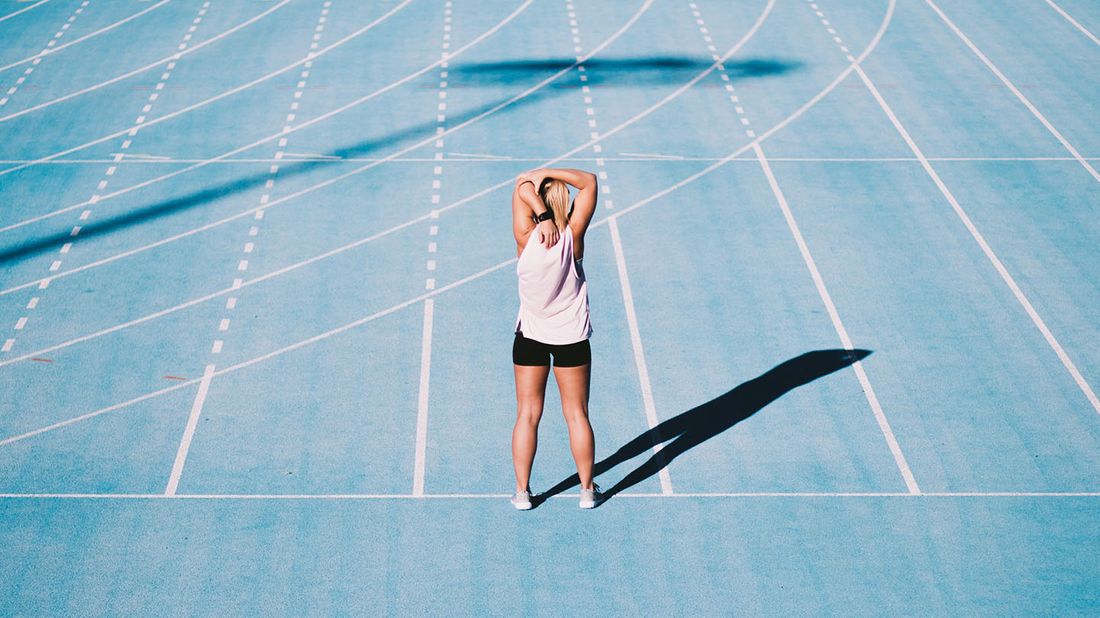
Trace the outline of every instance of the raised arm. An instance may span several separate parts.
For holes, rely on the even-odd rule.
[[[531,236],[532,231],[537,228],[538,241],[548,248],[553,246],[559,240],[559,231],[552,220],[546,220],[536,224],[537,216],[547,211],[547,207],[538,196],[536,186],[527,174],[522,174],[517,178],[512,197],[513,232],[517,245],[517,254],[521,252]]]
[[[573,211],[570,217],[570,226],[576,235],[582,238],[590,223],[596,207],[598,192],[598,184],[597,177],[591,173],[575,169],[546,168],[538,170],[532,173],[538,178],[552,178],[563,181],[579,191],[573,201]]]

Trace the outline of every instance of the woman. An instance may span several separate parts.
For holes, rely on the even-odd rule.
[[[513,230],[517,245],[520,306],[513,347],[513,358],[517,398],[517,418],[512,437],[512,445],[516,482],[512,503],[519,511],[532,508],[529,480],[537,445],[537,431],[542,412],[551,359],[581,486],[580,508],[594,508],[603,497],[593,482],[594,436],[587,416],[591,364],[589,308],[585,278],[581,264],[585,233],[594,213],[597,200],[597,178],[592,174],[574,169],[539,169],[519,175],[512,196]],[[569,185],[578,191],[571,208]]]

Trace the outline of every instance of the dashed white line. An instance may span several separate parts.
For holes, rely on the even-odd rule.
[[[112,164],[105,169],[103,177],[97,183],[97,191],[102,191],[107,187],[110,179],[117,171],[117,165]],[[74,241],[64,243],[58,252],[62,255],[68,255],[81,231],[81,226],[77,225],[71,229],[70,236]],[[51,263],[48,269],[48,273],[56,273],[60,271],[63,261],[55,258]],[[92,216],[92,209],[85,209],[79,217],[79,221],[86,221]],[[88,201],[89,205],[98,203],[101,197],[99,193],[93,193]],[[74,21],[76,16],[89,2],[85,0],[70,18],[70,22]],[[158,89],[163,86],[165,80],[170,77],[171,69],[162,76],[162,81],[157,84]],[[131,140],[126,140],[120,147],[121,151],[127,149]],[[145,121],[143,116],[139,116],[135,122],[135,127]],[[113,158],[116,162],[121,160],[123,154],[119,153]],[[21,330],[26,322],[25,318],[16,330]],[[33,304],[37,307],[38,301],[37,296]],[[6,351],[10,351],[13,346],[7,346]],[[206,2],[203,7],[209,6],[209,2]],[[44,278],[43,283],[48,280]],[[39,288],[44,289],[45,285]]]
[[[264,18],[289,3],[291,0],[280,0],[279,3],[246,21],[200,43],[187,49],[186,43],[180,45],[177,53],[111,79],[36,105],[27,108],[0,118],[0,122],[4,122],[106,87],[147,71],[163,64],[165,60],[192,53],[240,30]],[[103,140],[111,139],[117,135],[111,135]],[[200,15],[204,15],[205,11],[200,10]],[[0,174],[9,172],[9,170],[4,170]],[[34,63],[42,58],[35,58]]]
[[[304,260],[251,279],[246,283],[239,279],[235,279],[233,287],[216,291],[171,307],[36,351],[32,354],[42,354],[88,341],[204,303],[244,286],[255,285],[369,243],[431,218],[438,217],[439,212],[456,208],[510,184],[510,179],[448,204],[443,208]],[[617,133],[646,117],[689,89],[713,71],[706,69],[662,99],[604,134],[604,138]],[[622,212],[629,212],[681,187],[733,160],[747,150],[749,146],[745,146],[669,188],[632,205]],[[849,73],[850,69],[839,75],[825,88],[783,121],[768,131],[761,139],[783,128],[838,86]],[[775,5],[775,0],[770,0],[764,10],[742,39],[727,51],[726,57],[732,56],[759,30]],[[881,39],[890,20],[895,0],[890,0],[890,10],[863,55],[869,54]],[[598,133],[588,142],[541,164],[546,166],[565,159],[593,145],[593,141],[600,139]],[[27,359],[31,355],[24,355],[0,362],[0,367]],[[615,39],[611,37],[590,53],[589,57]],[[429,279],[427,285],[429,291],[435,291],[435,279]],[[434,166],[433,174],[442,174],[442,166]],[[24,288],[31,283],[0,292]],[[433,226],[429,233],[435,235],[438,228]],[[48,285],[50,279],[44,279],[41,286]],[[620,31],[624,30],[633,22],[628,22]],[[595,228],[605,221],[593,223]]]
[[[424,301],[421,360],[415,444],[413,490],[413,495],[424,495],[427,428],[428,423],[432,336],[434,315],[434,299],[429,298]],[[441,100],[446,99],[450,55],[448,51],[453,18],[453,4],[451,0],[446,0],[444,4],[444,33],[441,45],[439,83],[436,97]],[[446,126],[446,103],[440,102],[437,106],[436,126],[435,159],[442,159]],[[435,165],[433,169],[431,204],[438,204],[441,198],[439,192],[443,170],[443,165]],[[428,275],[425,280],[425,290],[435,289],[435,277]],[[436,269],[436,259],[427,259],[426,272],[433,273]],[[437,254],[438,244],[434,241],[428,243],[428,254]],[[438,225],[432,224],[428,236],[437,236]]]
[[[1100,414],[1100,399],[1014,279],[950,190],[943,181],[912,137],[902,124],[877,87],[858,63],[855,71],[892,124],[920,162],[922,167],[937,187],[1012,293],[1097,413]],[[940,15],[971,48],[981,58],[985,58],[941,12]],[[987,61],[987,65],[1000,77],[1000,72]],[[938,8],[929,0],[925,1],[939,13]],[[1095,171],[1086,162],[1086,166],[1095,176]],[[1012,88],[1007,79],[1002,79]]]
[[[621,239],[616,221],[611,219],[610,228],[621,292],[626,314],[647,424],[652,431],[659,423],[637,318]],[[574,8],[572,0],[566,0],[566,6],[572,28],[577,54],[582,53]],[[662,494],[667,495],[674,494],[667,464],[659,469],[658,476]],[[597,158],[598,177],[604,180],[608,178],[604,158]],[[590,119],[587,124],[594,129],[598,123],[594,107],[588,106],[585,110]],[[582,89],[584,102],[590,106],[593,100],[591,87],[583,84]],[[578,78],[586,77],[587,66],[583,62],[578,65]],[[607,183],[600,183],[600,192],[605,195],[611,193],[611,185]],[[653,453],[659,454],[664,444],[659,442],[653,445]],[[613,210],[613,202],[605,199],[605,204],[609,210]],[[602,149],[594,148],[599,144],[593,144],[594,152],[599,153]],[[593,138],[598,139],[597,132]]]
[[[357,99],[296,126],[285,126],[281,132],[221,154],[213,158],[201,160],[185,168],[147,180],[114,192],[105,197],[112,198],[155,184],[219,161],[256,147],[290,132],[298,131],[317,124],[390,91],[416,78],[437,66],[436,62]],[[304,62],[298,61],[279,70],[206,100],[165,115],[146,123],[146,127],[175,117],[229,96],[300,65]],[[128,132],[124,130],[75,147],[48,155],[20,165],[0,170],[0,176],[15,172],[103,142]],[[451,53],[451,58],[455,57],[487,39],[517,17],[531,5],[534,0],[525,0],[513,12],[461,48]],[[0,233],[8,231],[62,214],[81,207],[85,203],[78,203],[1,227]],[[325,51],[332,49],[369,30],[409,4],[413,0],[404,1],[367,26],[328,47]],[[501,105],[483,114],[479,118],[489,115],[505,105]],[[136,134],[136,129],[130,129],[130,135]]]
[[[54,36],[39,53],[32,57],[31,60],[39,60],[46,55],[54,52],[58,39],[64,36],[67,26],[75,21],[78,16],[82,13],[89,3],[88,1],[83,1],[69,16],[67,22],[63,28],[57,32]],[[10,97],[17,92],[19,88],[34,71],[35,67],[32,66],[25,70],[24,75],[17,79],[16,85],[9,88],[6,92],[4,97],[0,98],[0,109],[8,104]]]
[[[820,298],[825,306],[833,326],[845,349],[855,349],[828,291],[785,197],[758,141],[754,141],[750,144],[765,175],[770,187],[814,283]],[[861,363],[856,361],[853,367],[874,416],[893,456],[897,467],[910,493],[919,494],[920,490]],[[748,126],[750,122],[742,105],[735,105],[735,110],[743,125]],[[828,22],[818,10],[817,12],[824,26],[828,26]],[[699,18],[698,8],[694,2],[689,5]],[[719,66],[719,75],[728,75],[724,66]],[[731,103],[738,103],[738,99],[733,99]],[[748,137],[754,137],[755,133],[750,133]],[[842,43],[837,36],[833,38]]]

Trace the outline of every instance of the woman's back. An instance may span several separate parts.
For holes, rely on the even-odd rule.
[[[520,305],[515,332],[522,332],[525,337],[548,344],[570,344],[590,338],[591,330],[586,280],[579,260],[574,260],[574,235],[567,225],[556,244],[548,249],[538,242],[527,242],[517,262],[517,271]]]

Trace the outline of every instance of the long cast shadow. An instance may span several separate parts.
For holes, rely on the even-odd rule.
[[[664,443],[664,447],[610,488],[604,492],[605,500],[656,474],[680,455],[748,418],[788,392],[851,365],[871,354],[868,350],[829,349],[809,352],[788,360],[759,376],[741,384],[721,396],[667,420],[639,435],[619,448],[615,453],[594,465],[594,472],[597,477],[620,464]],[[579,485],[579,477],[573,474],[534,498],[536,506],[549,498]]]
[[[242,177],[154,203],[82,226],[80,238],[85,240],[108,234],[196,207],[255,188],[266,183],[270,176],[267,171]],[[593,59],[586,62],[590,84],[616,85],[684,81],[676,72],[686,71],[698,72],[713,62],[708,59],[662,56],[619,59]],[[573,59],[537,60],[461,64],[452,66],[452,86],[474,87],[511,84],[524,78],[541,79],[574,63]],[[327,158],[346,159],[362,157],[409,140],[435,135],[438,122],[433,120],[392,131],[381,136],[324,153]],[[35,238],[14,246],[0,248],[0,265],[20,260],[48,251],[53,251],[73,239],[67,229]],[[726,70],[737,79],[779,74],[801,67],[801,62],[772,59],[751,59],[746,61],[725,63]],[[535,92],[511,104],[502,114],[514,113],[517,109],[563,93],[561,88],[580,88],[575,81],[563,77],[552,87]],[[284,178],[308,173],[332,162],[283,159],[278,175]],[[448,126],[455,126],[486,112],[510,99],[510,95],[459,113],[448,114]]]
[[[83,226],[80,233],[81,239],[98,237],[193,208],[264,185],[271,176],[266,169],[261,173],[252,174],[155,203]],[[308,173],[323,166],[330,165],[333,160],[350,159],[366,156],[378,150],[399,144],[405,141],[434,135],[438,123],[434,120],[393,131],[377,138],[325,152],[323,157],[331,160],[304,160],[284,159],[280,161],[279,177],[283,179]],[[16,261],[47,251],[54,250],[72,239],[68,230],[40,237],[16,246],[0,249],[0,264]],[[504,102],[507,98],[502,99],[450,116],[452,123],[459,124],[475,117]],[[536,93],[511,105],[515,108],[536,102],[544,94]]]
[[[689,81],[692,77],[713,64],[713,60],[708,57],[676,56],[652,56],[639,58],[594,58],[585,62],[589,85],[605,87],[664,85]],[[576,61],[572,58],[550,58],[462,64],[451,68],[448,87],[473,87],[511,84],[568,68]],[[727,74],[734,79],[758,78],[783,74],[802,67],[802,61],[777,58],[754,58],[743,60],[730,60],[723,64]],[[561,80],[553,86],[559,88],[576,88],[576,83],[571,80]],[[722,87],[725,83],[715,80],[703,80],[698,86]]]

